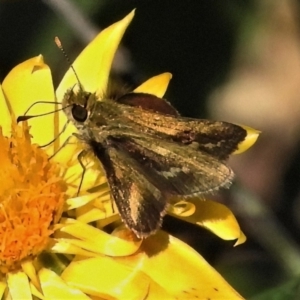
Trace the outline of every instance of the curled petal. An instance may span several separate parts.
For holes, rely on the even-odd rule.
[[[172,77],[171,73],[166,72],[159,75],[153,77],[149,79],[136,88],[133,92],[138,93],[147,93],[152,94],[160,98],[162,98],[164,95],[168,87],[168,85]]]
[[[246,238],[242,232],[236,219],[234,215],[227,207],[222,204],[212,201],[207,200],[205,201],[201,200],[198,198],[192,198],[188,200],[195,205],[196,209],[195,213],[189,216],[185,216],[180,214],[175,211],[171,211],[170,214],[176,217],[194,224],[202,226],[208,229],[221,238],[225,240],[233,240],[237,239],[237,244],[235,245],[245,242]]]
[[[185,201],[180,201],[172,205],[171,204],[168,210],[170,214],[171,213],[172,213],[177,216],[185,217],[190,216],[194,214],[196,210],[196,206],[192,203]]]
[[[261,132],[257,130],[247,126],[241,125],[239,125],[247,131],[247,135],[244,141],[243,141],[238,145],[238,149],[232,154],[239,154],[244,152],[250,148],[255,143],[258,138],[258,137]]]

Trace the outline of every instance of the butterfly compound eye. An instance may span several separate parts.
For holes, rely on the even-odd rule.
[[[86,108],[82,106],[78,105],[73,105],[72,110],[72,115],[75,120],[79,122],[83,122],[87,119],[88,113]]]

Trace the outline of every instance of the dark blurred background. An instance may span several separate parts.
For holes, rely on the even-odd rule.
[[[300,153],[299,149],[300,103],[300,3],[295,0],[180,0],[176,1],[168,0],[126,0],[44,0],[0,0],[0,81],[16,64],[41,53],[53,71],[56,86],[69,66],[53,41],[54,36],[59,36],[71,60],[75,58],[92,37],[105,27],[122,18],[133,9],[137,8],[135,18],[126,33],[114,64],[113,73],[130,86],[134,87],[152,76],[168,71],[174,75],[165,97],[185,116],[217,119],[244,124],[261,130],[262,134],[256,145],[245,154],[232,158],[231,164],[236,172],[238,180],[234,187],[219,199],[234,211],[248,239],[247,243],[233,249],[233,243],[220,240],[205,230],[167,217],[163,227],[193,246],[245,297],[249,298],[296,278],[300,271],[300,187]]]

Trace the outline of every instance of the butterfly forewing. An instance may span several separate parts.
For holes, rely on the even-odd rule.
[[[110,100],[96,102],[94,111],[91,115],[90,124],[96,124],[97,120],[106,120],[106,125],[114,127],[126,127],[130,130],[134,129],[140,132],[145,132],[153,135],[159,139],[163,139],[188,145],[192,144],[192,146],[200,151],[203,151],[222,160],[227,159],[229,155],[237,149],[240,142],[244,140],[247,134],[246,130],[242,127],[237,125],[225,122],[186,118],[172,114],[165,114],[155,111],[151,111],[148,106],[147,109],[120,104]],[[165,106],[161,111],[165,111]],[[165,100],[159,99],[163,102]]]

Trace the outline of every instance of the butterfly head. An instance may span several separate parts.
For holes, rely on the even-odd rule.
[[[63,103],[64,111],[68,118],[70,120],[77,126],[83,125],[88,119],[95,102],[95,95],[92,93],[84,91],[81,87],[77,88],[76,89],[77,85],[67,91],[63,99]]]

